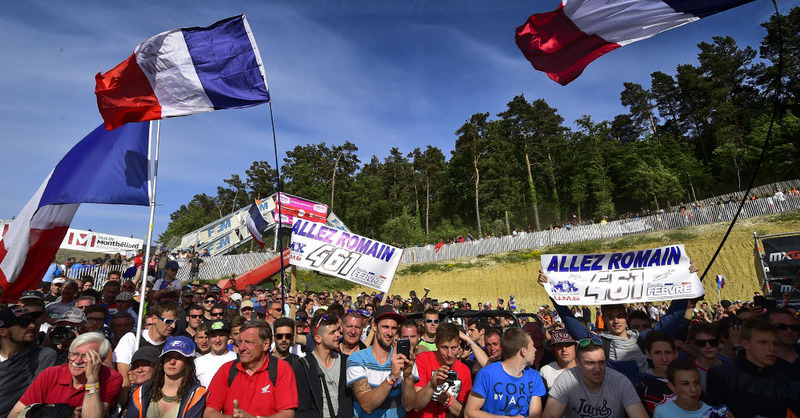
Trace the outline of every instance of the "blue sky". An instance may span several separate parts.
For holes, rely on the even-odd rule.
[[[739,45],[757,48],[766,31],[760,25],[774,12],[771,2],[760,0],[621,48],[596,60],[576,81],[562,87],[531,67],[514,44],[514,31],[530,14],[555,10],[558,0],[521,1],[435,0],[152,1],[86,2],[5,1],[0,6],[2,33],[0,75],[0,179],[0,220],[16,216],[54,166],[72,146],[101,123],[94,94],[94,74],[107,71],[126,58],[138,43],[160,31],[189,26],[206,26],[218,20],[245,12],[260,49],[271,93],[281,163],[286,151],[297,145],[320,142],[340,144],[347,140],[357,145],[362,163],[374,155],[383,158],[394,145],[405,153],[428,144],[439,146],[449,157],[458,127],[475,112],[499,113],[515,95],[523,92],[528,100],[543,98],[560,112],[568,125],[586,113],[599,122],[625,112],[618,101],[623,82],[630,81],[649,87],[649,76],[654,70],[673,74],[677,65],[696,62],[697,43],[719,36],[732,36]],[[156,236],[166,228],[170,214],[198,193],[215,194],[216,188],[231,173],[243,174],[254,160],[275,161],[267,105],[242,110],[220,111],[163,121],[155,229]],[[146,207],[82,205],[71,227],[145,238],[149,213]],[[781,14],[797,3],[780,2]]]

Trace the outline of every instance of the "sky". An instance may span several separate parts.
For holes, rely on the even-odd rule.
[[[430,145],[440,147],[448,158],[456,140],[455,132],[473,113],[490,112],[493,118],[520,92],[530,101],[541,98],[557,109],[569,128],[584,114],[598,122],[626,112],[619,100],[623,82],[636,82],[649,89],[651,72],[660,71],[673,75],[678,64],[697,64],[698,42],[712,42],[712,36],[732,36],[740,47],[758,47],[766,31],[760,26],[774,11],[771,1],[759,0],[613,51],[592,63],[578,79],[563,87],[529,65],[514,42],[515,29],[532,14],[556,10],[558,0],[380,0],[137,1],[119,2],[84,0],[79,2],[5,1],[0,7],[0,169],[0,220],[15,217],[66,152],[102,122],[94,96],[95,73],[108,71],[129,56],[136,45],[152,35],[175,28],[206,25],[245,12],[264,62],[272,103],[280,163],[294,146],[322,142],[332,145],[349,141],[357,145],[362,164],[375,155],[383,159],[394,146],[404,153]],[[234,172],[243,176],[254,160],[275,161],[269,106],[263,105],[247,109],[218,111],[162,121],[154,226],[155,239],[169,225],[169,215],[198,193],[216,194],[216,187]],[[78,211],[71,228],[146,238],[149,208],[84,204]],[[799,4],[795,1],[778,2],[781,14]]]

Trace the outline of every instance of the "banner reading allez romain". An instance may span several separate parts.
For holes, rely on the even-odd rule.
[[[542,267],[548,280],[544,287],[550,297],[561,305],[596,305],[647,302],[692,298],[704,295],[704,289],[697,274],[689,272],[690,261],[683,244],[657,248],[624,252],[598,254],[548,254],[541,257]]]
[[[306,268],[386,292],[388,291],[402,255],[401,249],[355,234],[329,227],[322,224],[303,219],[296,219],[292,227],[290,264]]]

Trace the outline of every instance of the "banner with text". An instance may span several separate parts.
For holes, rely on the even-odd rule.
[[[104,253],[117,253],[134,252],[143,248],[144,240],[94,232],[74,229],[69,229],[60,247],[62,249]]]
[[[292,227],[290,264],[306,268],[386,292],[388,291],[402,255],[401,249],[348,232],[331,228],[325,225],[302,219],[296,219]]]
[[[280,223],[286,225],[294,225],[298,218],[325,224],[328,210],[328,206],[324,204],[318,203],[298,197],[280,193],[276,198],[280,199],[281,206],[280,217]],[[277,212],[277,203],[275,207],[275,212]]]
[[[696,273],[689,273],[690,261],[683,244],[651,249],[603,254],[550,254],[541,256],[542,267],[549,281],[544,286],[549,296],[561,305],[596,305],[660,301],[700,297],[704,294],[704,289]]]

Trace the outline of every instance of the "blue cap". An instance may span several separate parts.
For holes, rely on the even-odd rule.
[[[166,263],[165,268],[166,269],[178,270],[180,267],[177,261],[173,260],[171,260]]]
[[[162,351],[161,355],[162,357],[169,352],[177,352],[186,357],[193,357],[195,350],[195,345],[193,341],[189,338],[184,336],[177,336],[168,338]]]

